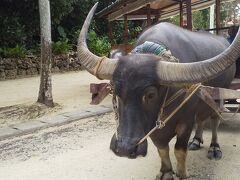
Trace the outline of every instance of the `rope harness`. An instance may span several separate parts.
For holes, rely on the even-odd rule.
[[[116,123],[116,131],[115,134],[117,140],[118,138],[118,134],[119,120],[118,104],[118,101],[115,93],[112,93],[112,102],[114,114],[114,118]]]
[[[103,80],[99,77],[99,68],[104,60],[108,58],[105,56],[101,57],[101,58],[98,62],[97,60],[97,64],[94,68],[93,71],[93,75],[96,76],[99,80]]]
[[[137,144],[138,145],[145,141],[152,133],[158,129],[160,130],[160,129],[164,128],[166,124],[188,101],[196,92],[199,88],[200,88],[201,84],[195,84],[197,85],[193,85],[188,89],[187,89],[185,98],[183,100],[176,108],[176,109],[169,114],[166,118],[163,118],[163,114],[164,110],[165,107],[170,104],[178,97],[184,93],[183,89],[181,89],[174,94],[166,103],[166,101],[168,94],[169,89],[168,87],[167,92],[165,96],[164,101],[159,113],[158,118],[156,122],[156,126],[150,130],[148,134],[143,137]]]
[[[155,127],[150,130],[148,134],[143,137],[137,144],[138,145],[145,141],[152,133],[158,129],[160,130],[161,129],[165,127],[166,123],[168,123],[171,118],[179,111],[197,91],[201,86],[201,84],[196,84],[189,87],[190,88],[181,89],[174,94],[167,100],[168,95],[169,91],[169,87],[168,86],[166,94],[164,98],[163,104],[160,109],[158,116]],[[181,103],[176,107],[174,111],[171,112],[167,117],[163,118],[163,116],[164,108],[171,104],[175,100],[179,97],[184,94],[185,92],[185,96]],[[115,95],[112,90],[112,98],[113,110],[115,115],[116,127],[116,131],[115,136],[116,134],[116,140],[118,137],[118,133],[119,119],[118,104],[116,95]]]

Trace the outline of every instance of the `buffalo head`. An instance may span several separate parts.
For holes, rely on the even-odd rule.
[[[145,156],[147,151],[147,141],[138,146],[136,144],[155,124],[160,106],[163,99],[162,94],[164,94],[166,89],[161,87],[164,85],[171,86],[179,86],[192,84],[206,81],[215,77],[222,73],[222,71],[231,66],[240,55],[240,35],[239,31],[231,46],[222,53],[215,57],[200,62],[188,63],[175,63],[164,61],[158,56],[143,54],[140,55],[132,54],[114,59],[103,57],[99,57],[90,52],[87,46],[86,41],[87,32],[97,4],[95,5],[88,14],[81,31],[78,42],[78,57],[84,67],[92,74],[101,79],[105,79],[112,80],[115,89],[115,93],[118,97],[119,113],[119,124],[117,137],[114,135],[111,142],[111,148],[118,156],[126,156],[134,159],[137,155],[141,155]]]
[[[137,144],[141,138],[143,138],[154,125],[157,118],[159,109],[161,102],[161,93],[165,89],[160,87],[158,80],[158,75],[152,71],[156,64],[157,60],[153,57],[135,55],[121,57],[118,65],[114,72],[113,77],[113,81],[114,85],[115,93],[118,99],[119,115],[119,124],[117,133],[112,138],[110,147],[117,155],[122,156],[126,156],[134,159],[137,155],[145,156],[147,152],[147,140],[137,146]]]

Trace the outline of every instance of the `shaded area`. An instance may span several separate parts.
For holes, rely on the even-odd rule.
[[[47,114],[50,115],[50,114],[58,111],[63,107],[58,104],[54,104],[56,105],[52,108],[50,108],[42,104],[38,103],[33,103],[35,104],[25,104],[9,106],[4,107],[0,107],[0,127],[9,126],[13,125],[17,123],[25,122],[31,120],[35,120],[33,119],[39,118]]]

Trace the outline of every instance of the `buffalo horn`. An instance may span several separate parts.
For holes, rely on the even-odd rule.
[[[221,74],[221,72],[232,65],[240,56],[240,27],[238,31],[238,32],[232,44],[224,51],[220,54],[212,58],[203,61],[191,63],[174,63],[163,61],[159,61],[157,67],[157,73],[159,77],[160,81],[160,84],[171,85],[186,85],[191,84],[208,81],[208,80],[212,79]]]
[[[112,75],[119,60],[115,59],[110,59],[106,57],[100,57],[96,55],[95,55],[91,52],[90,51],[87,46],[86,39],[89,27],[90,24],[95,11],[97,7],[98,3],[96,3],[88,14],[87,18],[86,18],[80,33],[78,40],[78,46],[77,48],[78,58],[83,66],[87,69],[86,70],[100,79],[106,79],[110,80],[112,79]]]

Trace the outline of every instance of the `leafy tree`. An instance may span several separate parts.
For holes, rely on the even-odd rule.
[[[35,48],[40,40],[39,17],[38,1],[28,0],[0,0],[0,48],[15,48],[17,44],[27,49],[31,48]],[[51,0],[50,3],[51,7],[52,31],[52,40],[55,42],[67,40],[76,46],[79,29],[81,29],[83,22],[90,8],[94,5],[97,0]],[[209,9],[193,12],[193,27],[196,29],[201,29],[208,28],[209,18]],[[232,19],[228,18],[233,16],[233,11],[237,15],[240,6],[238,0],[232,2],[222,3],[221,12],[221,18],[224,23]],[[107,28],[107,21],[104,19],[99,20],[96,16],[91,24],[90,29],[95,31],[100,36],[106,36],[108,31]],[[113,29],[115,40],[118,43],[123,42],[123,22],[119,21],[114,21]],[[129,22],[129,33],[131,38],[138,33],[134,27],[142,27],[142,21],[135,21],[133,22]],[[100,0],[97,12],[106,7],[112,4],[116,0]],[[173,23],[179,25],[179,16],[169,19],[168,21]],[[37,49],[32,52],[38,51]]]
[[[181,16],[177,15],[173,17],[169,17],[171,18],[164,20],[167,22],[169,22],[178,26],[180,25],[180,17]]]
[[[97,36],[96,32],[92,30],[92,31],[89,32],[88,37],[88,46],[91,51],[95,54],[101,56],[107,56],[109,53],[111,48],[111,44],[108,42],[110,42],[107,36],[103,36],[101,37]]]
[[[240,22],[237,22],[236,17],[238,16],[239,18],[240,14],[240,2],[237,0],[237,1],[222,3],[221,8],[221,20],[223,25],[226,25],[226,23],[232,21],[233,23],[240,23]]]
[[[210,20],[209,16],[209,12],[210,12],[209,8],[207,9],[205,9],[200,11],[196,11],[192,13],[193,21],[193,28],[196,29],[205,29],[209,28],[209,24],[210,24],[209,20]]]
[[[209,9],[203,9],[205,10],[195,11],[192,13],[193,25],[193,29],[205,29],[209,28]],[[180,16],[178,15],[173,17],[172,17],[166,20],[166,21],[174,24],[178,26],[180,25]]]
[[[0,47],[14,47],[17,45],[15,44],[26,45],[27,47],[31,47],[38,43],[40,39],[39,18],[39,13],[38,1],[26,0],[25,1],[19,0],[2,0],[0,3],[0,26],[1,24],[0,33]],[[65,27],[61,25],[63,21],[68,22],[67,17],[76,16],[84,16],[84,14],[78,7],[80,6],[83,12],[88,12],[89,8],[86,8],[86,5],[91,6],[92,5],[90,1],[80,0],[50,0],[51,10],[52,28],[53,40],[55,41],[62,37]],[[81,21],[75,22],[69,25],[81,27],[82,19]]]

